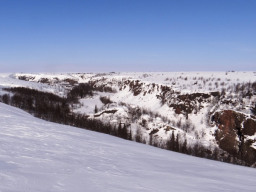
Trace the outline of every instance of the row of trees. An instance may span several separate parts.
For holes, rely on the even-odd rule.
[[[131,129],[129,135],[128,129],[128,125],[124,124],[120,122],[118,126],[112,125],[109,123],[105,123],[99,120],[93,119],[88,118],[88,116],[79,114],[72,113],[69,107],[70,101],[74,101],[78,95],[72,93],[68,98],[63,98],[50,93],[43,92],[31,89],[25,88],[9,88],[4,90],[13,93],[11,94],[5,94],[0,97],[0,101],[7,104],[20,108],[32,114],[37,117],[50,121],[69,125],[87,129],[108,134],[120,137],[126,139],[131,139]]]
[[[182,139],[180,134],[176,134],[176,137],[173,130],[172,133],[169,138],[166,142],[162,142],[156,139],[155,140],[151,134],[149,144],[153,146],[163,148],[168,150],[177,152],[194,156],[208,159],[221,161],[224,162],[236,164],[249,166],[252,164],[247,163],[244,161],[236,157],[234,157],[222,150],[216,147],[212,148],[213,147],[205,147],[201,144],[198,142],[192,145],[188,145],[187,140],[183,138]]]
[[[72,102],[77,103],[79,98],[80,99],[83,98],[87,96],[93,96],[93,91],[106,92],[115,92],[115,90],[114,90],[110,87],[102,85],[98,85],[98,87],[94,82],[90,82],[88,83],[81,83],[76,86],[75,86],[71,89],[67,95],[67,98],[69,102]]]
[[[87,96],[93,96],[93,88],[91,84],[86,83],[82,83],[78,85],[72,88],[72,89],[67,95],[68,100],[71,102],[78,102],[78,101],[79,98],[83,98]]]
[[[25,88],[20,88],[9,88],[4,90],[11,92],[12,96],[6,94],[2,96],[2,101],[7,104],[20,108],[31,113],[35,116],[44,119],[56,122],[61,123],[70,112],[69,105],[66,99],[50,93],[41,92],[36,90]]]

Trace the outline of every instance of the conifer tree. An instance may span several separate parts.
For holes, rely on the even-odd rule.
[[[98,112],[98,108],[96,104],[94,110],[94,113],[97,113]]]
[[[127,139],[130,140],[132,140],[132,134],[131,129],[131,125],[128,127],[130,127],[128,137]]]
[[[121,137],[122,133],[122,127],[121,122],[120,122],[117,129],[117,136],[120,137]]]
[[[179,141],[179,134],[177,133],[175,142],[174,146],[175,144],[175,149],[173,149],[177,152],[181,151],[180,150]]]
[[[187,154],[187,139],[185,139],[185,141],[183,143],[181,151],[182,153]]]
[[[153,134],[150,134],[149,143],[149,145],[153,145],[153,137],[152,139],[153,135],[152,137]]]
[[[256,103],[254,107],[253,106],[251,110],[254,115],[256,115]]]
[[[175,140],[174,131],[172,131],[171,138],[170,139],[170,143],[168,148],[170,148],[168,149],[173,151],[175,147]]]

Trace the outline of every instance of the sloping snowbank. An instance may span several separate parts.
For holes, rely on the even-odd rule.
[[[111,192],[118,191],[148,191],[157,192],[176,191],[204,192],[229,191],[236,192],[245,191],[255,191],[256,185],[256,169],[239,166],[197,158],[168,151],[98,133],[57,124],[51,123],[35,118],[19,109],[14,108],[0,103],[0,191],[30,192],[71,191],[82,192],[107,191]]]

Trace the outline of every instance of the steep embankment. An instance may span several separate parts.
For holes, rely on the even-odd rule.
[[[256,138],[256,121],[255,117],[234,111],[230,110],[226,110],[217,112],[211,117],[213,122],[217,124],[218,128],[216,132],[215,136],[220,148],[226,151],[234,156],[247,161],[251,164],[255,164],[256,154],[256,146],[255,142]]]

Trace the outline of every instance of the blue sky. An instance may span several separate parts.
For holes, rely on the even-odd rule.
[[[0,0],[0,72],[94,72],[117,71],[216,71],[239,70],[245,71],[256,70],[256,0],[86,0],[82,1],[76,0]]]

